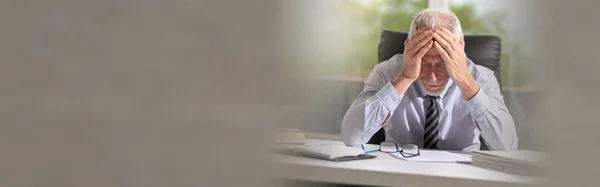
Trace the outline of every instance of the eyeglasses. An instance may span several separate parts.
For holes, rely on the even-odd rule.
[[[420,155],[419,147],[415,144],[409,143],[403,145],[401,150],[399,149],[397,144],[395,142],[389,141],[383,141],[385,142],[381,142],[378,150],[374,150],[368,151],[365,150],[363,145],[361,145],[362,148],[365,153],[369,153],[379,151],[387,153],[392,153],[399,152],[404,158],[408,158],[413,157]]]

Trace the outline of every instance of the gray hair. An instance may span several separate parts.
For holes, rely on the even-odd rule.
[[[425,9],[418,12],[413,19],[410,26],[409,34],[409,38],[415,33],[418,28],[425,27],[429,28],[434,30],[437,29],[447,28],[456,35],[458,39],[463,36],[462,30],[459,19],[457,17],[453,12],[444,9],[431,8]]]

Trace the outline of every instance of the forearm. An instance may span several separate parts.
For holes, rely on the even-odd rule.
[[[406,91],[415,80],[413,79],[406,78],[406,77],[402,75],[398,75],[393,81],[392,79],[392,84],[396,90],[400,95],[404,95]]]
[[[342,139],[346,145],[353,146],[366,143],[380,128],[388,122],[397,106],[400,102],[402,95],[398,94],[392,83],[386,85],[380,90],[373,94],[361,94],[348,110],[343,119],[342,124]]]
[[[471,117],[481,132],[481,135],[490,149],[493,150],[516,150],[518,146],[518,140],[513,119],[505,105],[494,98],[490,97],[484,92],[480,90],[477,94],[472,97],[468,102],[470,110]]]
[[[384,124],[384,119],[387,115],[384,110],[382,112],[382,107],[375,103],[367,101],[363,101],[363,102],[352,105],[348,110],[342,121],[342,139],[345,144],[349,146],[354,146],[364,144],[379,130],[382,125],[377,124],[380,123]],[[374,110],[369,110],[368,108],[372,108]]]

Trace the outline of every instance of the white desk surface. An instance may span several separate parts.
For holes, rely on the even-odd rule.
[[[297,180],[334,183],[343,183],[363,185],[390,186],[448,186],[449,183],[452,186],[483,186],[487,187],[502,186],[533,186],[542,184],[540,179],[531,177],[520,176],[473,166],[469,164],[449,163],[410,162],[397,159],[385,153],[376,152],[377,158],[371,159],[341,162],[336,162],[293,156],[277,155],[275,159],[279,163],[277,171],[274,175],[278,178]],[[338,141],[318,140],[306,140],[311,144],[336,144],[345,145]]]

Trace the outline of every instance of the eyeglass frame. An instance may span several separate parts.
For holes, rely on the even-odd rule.
[[[416,144],[410,143],[403,144],[403,149],[400,150],[398,146],[399,145],[392,141],[384,141],[379,144],[379,149],[377,150],[366,151],[363,144],[361,144],[362,149],[365,153],[365,154],[379,151],[384,152],[389,154],[392,153],[398,152],[405,158],[409,158],[417,156],[421,155],[420,154],[420,150],[418,146]],[[397,150],[392,152],[386,151],[382,151],[381,148],[381,144],[385,143],[386,142],[393,143],[396,149]],[[413,145],[416,147],[417,151],[417,153],[416,154],[408,153],[404,152],[404,146],[406,146],[407,145]],[[404,154],[406,153],[407,155]]]

